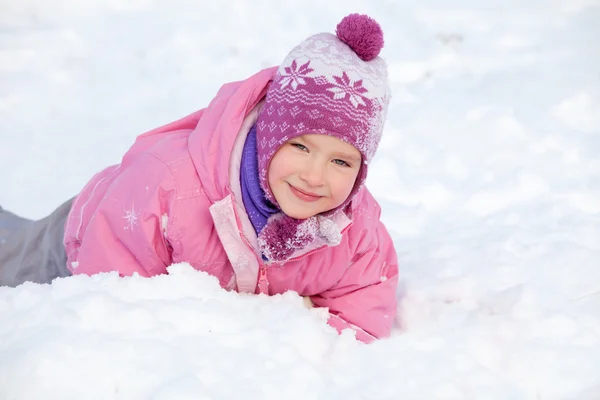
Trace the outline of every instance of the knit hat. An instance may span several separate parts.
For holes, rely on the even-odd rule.
[[[345,208],[364,184],[367,174],[368,164],[374,155],[380,141],[390,97],[386,62],[378,56],[383,44],[383,33],[378,23],[367,15],[349,14],[337,25],[336,34],[320,33],[307,38],[290,52],[280,66],[267,92],[266,99],[257,121],[257,146],[259,181],[267,199],[278,206],[270,188],[267,175],[270,162],[279,148],[290,139],[306,134],[323,134],[338,138],[354,146],[361,153],[362,163],[354,187],[345,202],[335,209],[304,220],[297,220],[282,213],[273,215],[259,234],[258,241],[262,254],[272,261],[283,261],[293,256],[295,251],[304,247],[316,240],[331,246],[339,244],[343,235],[328,217]]]
[[[372,159],[380,141],[390,97],[386,62],[378,56],[384,42],[382,30],[375,20],[365,15],[349,14],[337,25],[336,34],[320,33],[307,38],[290,52],[280,66],[268,90],[265,103],[258,118],[257,127],[259,177],[261,186],[270,201],[277,203],[269,187],[267,173],[270,162],[277,150],[290,139],[306,134],[323,134],[333,136],[351,144],[361,152],[363,162],[353,190],[347,200],[338,209],[349,203],[366,179],[368,162]]]

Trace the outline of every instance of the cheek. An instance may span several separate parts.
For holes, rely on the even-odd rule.
[[[282,161],[286,158],[283,153],[280,149],[272,158],[267,171],[267,180],[269,185],[273,185],[279,181],[285,174],[286,163]]]
[[[335,183],[335,198],[336,202],[343,203],[347,198],[350,194],[354,186],[356,179],[356,175],[352,176],[344,176],[340,177],[334,181]]]

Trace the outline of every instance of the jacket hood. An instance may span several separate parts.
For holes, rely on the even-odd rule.
[[[230,157],[236,138],[231,132],[238,132],[246,116],[266,94],[270,82],[276,73],[277,67],[273,67],[262,70],[244,81],[232,82],[222,86],[215,97],[204,111],[196,126],[190,134],[188,141],[189,152],[203,187],[205,193],[212,202],[218,201],[231,193],[229,171]]]

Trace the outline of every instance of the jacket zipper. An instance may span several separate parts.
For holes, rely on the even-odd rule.
[[[259,293],[265,294],[268,295],[269,282],[267,276],[267,268],[264,264],[259,262],[260,266],[259,267],[259,274],[258,285]]]

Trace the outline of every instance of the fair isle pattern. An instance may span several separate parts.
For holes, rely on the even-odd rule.
[[[355,146],[362,153],[363,163],[353,195],[364,183],[368,163],[372,158],[380,141],[390,96],[387,80],[387,68],[384,60],[378,57],[368,62],[362,61],[352,49],[333,34],[321,33],[310,37],[294,48],[282,63],[268,91],[266,101],[258,120],[257,127],[259,175],[261,185],[270,201],[275,201],[268,187],[267,173],[270,160],[282,144],[295,137],[309,133],[325,134],[336,137]]]

